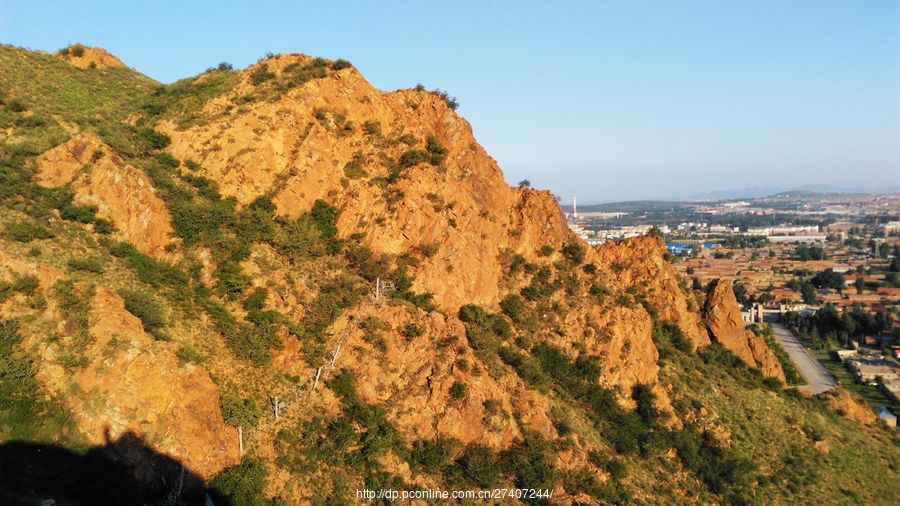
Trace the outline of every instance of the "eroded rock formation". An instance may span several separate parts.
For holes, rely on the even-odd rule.
[[[738,304],[733,291],[733,285],[731,279],[719,279],[708,294],[705,309],[705,318],[711,334],[714,340],[743,360],[748,365],[759,369],[764,375],[785,381],[784,373],[780,363],[774,353],[769,349],[764,340],[746,329]]]

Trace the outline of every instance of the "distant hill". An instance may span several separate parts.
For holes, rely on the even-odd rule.
[[[900,191],[900,186],[875,187],[871,188],[853,187],[845,187],[826,184],[811,184],[798,187],[758,187],[713,191],[693,195],[685,200],[715,200],[748,199],[767,197],[778,195],[795,195],[803,193],[810,194],[856,194],[879,193],[895,193]]]

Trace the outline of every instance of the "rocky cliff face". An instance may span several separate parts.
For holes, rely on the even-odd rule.
[[[713,339],[742,359],[748,365],[759,369],[764,375],[785,381],[784,372],[778,360],[762,338],[746,330],[737,300],[734,295],[732,283],[730,279],[720,279],[708,294],[705,310],[706,321]]]
[[[169,121],[159,127],[173,138],[169,151],[177,158],[198,163],[197,173],[218,182],[222,192],[245,206],[261,195],[271,196],[280,214],[295,217],[309,210],[316,199],[325,199],[341,210],[337,225],[341,238],[353,237],[378,252],[396,255],[426,249],[430,254],[412,271],[417,291],[433,293],[440,307],[451,312],[468,303],[495,306],[500,296],[498,288],[502,272],[498,253],[507,249],[531,258],[541,245],[557,246],[572,238],[559,207],[548,192],[510,188],[496,163],[473,138],[471,126],[440,99],[429,92],[409,90],[386,93],[378,91],[352,67],[288,90],[276,100],[245,103],[241,97],[264,93],[249,77],[263,66],[278,76],[292,65],[308,65],[311,59],[301,55],[281,55],[267,60],[243,73],[242,81],[232,92],[209,101],[202,112],[212,120],[181,131]],[[444,150],[441,164],[421,163],[407,166],[400,158],[409,151],[427,152],[430,137]]]
[[[146,174],[127,163],[95,135],[86,133],[75,136],[67,142],[44,153],[37,159],[37,172],[35,181],[43,187],[57,188],[69,185],[74,194],[73,202],[78,205],[97,207],[97,215],[112,222],[115,226],[114,237],[132,243],[140,250],[148,254],[161,255],[171,238],[171,219],[165,203],[157,196]]]
[[[37,289],[50,305],[36,308],[23,297],[14,297],[0,303],[0,316],[6,318],[26,316],[31,323],[23,327],[24,345],[40,359],[37,377],[53,395],[63,399],[73,414],[76,427],[89,443],[102,445],[129,435],[137,435],[158,452],[178,459],[191,471],[206,479],[239,461],[236,430],[225,424],[219,406],[218,391],[202,365],[181,362],[175,355],[181,345],[155,340],[144,331],[141,320],[127,311],[120,296],[103,286],[75,286],[72,297],[84,298],[88,313],[85,320],[77,314],[67,316],[60,304],[77,304],[71,299],[56,303],[57,282],[67,281],[63,271],[39,262],[18,260],[0,253],[0,282],[12,276],[35,276],[38,281]],[[151,472],[138,466],[136,472]]]
[[[632,287],[645,296],[660,318],[676,323],[688,339],[697,347],[703,347],[711,342],[702,322],[693,297],[667,258],[667,253],[661,239],[651,234],[618,242],[604,243],[595,249],[598,261],[612,269],[616,275],[612,277],[612,282],[622,290]]]

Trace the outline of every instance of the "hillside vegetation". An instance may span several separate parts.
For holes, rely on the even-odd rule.
[[[224,64],[170,85],[162,85],[124,66],[75,66],[66,58],[0,45],[0,441],[47,443],[89,456],[92,448],[138,443],[178,462],[196,481],[136,457],[125,459],[133,476],[147,484],[144,498],[201,504],[206,493],[218,504],[356,504],[358,489],[537,489],[533,497],[515,496],[518,502],[600,504],[895,504],[900,453],[894,431],[846,419],[822,400],[804,397],[781,383],[785,373],[762,339],[733,327],[727,339],[709,333],[702,309],[706,295],[692,290],[671,265],[660,238],[652,235],[591,249],[571,233],[550,193],[509,186],[445,92],[411,89],[384,93],[371,86],[348,61],[273,54],[242,71]],[[735,315],[730,284],[722,284],[706,314]],[[0,486],[33,501],[35,492],[0,478]]]

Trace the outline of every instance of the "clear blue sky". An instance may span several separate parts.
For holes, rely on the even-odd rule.
[[[459,111],[473,124],[477,138],[500,163],[511,183],[525,178],[564,197],[588,201],[685,196],[716,189],[817,184],[871,187],[900,186],[900,1],[790,1],[448,2],[345,2],[105,1],[52,2],[4,0],[0,16],[0,42],[51,51],[77,41],[107,48],[131,66],[165,83],[194,74],[223,60],[245,67],[267,52],[298,52],[351,60],[377,87],[388,90],[420,83],[449,90],[462,103]]]

